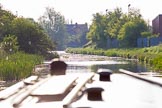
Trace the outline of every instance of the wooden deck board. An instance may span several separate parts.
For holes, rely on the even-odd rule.
[[[32,92],[31,93],[30,95],[34,96],[47,95],[55,95],[62,94],[69,89],[70,86],[75,82],[77,78],[76,76],[66,75],[62,75],[58,76],[54,76],[47,81],[47,82],[43,84]]]
[[[18,107],[21,108],[62,108],[62,103],[60,102],[43,102],[45,103],[41,102],[43,103],[39,103],[33,104],[34,103],[22,106]]]
[[[25,87],[27,85],[23,82],[30,83],[34,84],[33,83],[33,81],[37,80],[37,76],[33,76],[26,78],[26,79],[19,82],[11,86],[0,92],[0,100],[3,100],[7,98],[12,95],[13,95],[21,89]]]
[[[92,74],[87,74],[83,76],[79,77],[78,82],[77,80],[78,83],[77,84],[72,90],[64,99],[62,103],[63,103],[63,107],[67,107],[73,100],[77,95],[78,93],[82,88],[83,87],[84,87],[89,80],[93,80],[92,79],[94,75],[95,74],[90,73]]]
[[[16,107],[19,106],[20,103],[24,101],[23,100],[27,98],[33,90],[34,90],[44,83],[50,79],[48,78],[44,79],[43,79],[35,84],[31,86],[27,86],[26,88],[21,90],[21,91],[14,95],[14,99],[15,98],[12,103],[14,104],[12,105]],[[24,92],[23,93],[23,91],[24,91]]]

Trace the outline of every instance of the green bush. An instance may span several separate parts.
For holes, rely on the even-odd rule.
[[[162,55],[158,54],[160,55],[157,55],[155,59],[154,59],[152,64],[153,64],[154,69],[158,71],[161,70],[162,70]],[[162,54],[162,53],[161,52],[161,54]]]

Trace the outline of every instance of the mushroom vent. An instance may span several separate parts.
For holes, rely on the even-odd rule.
[[[111,81],[110,75],[112,74],[112,70],[108,69],[99,69],[98,72],[99,76],[99,80],[102,81]]]
[[[67,64],[63,61],[58,60],[54,60],[50,65],[51,76],[52,75],[65,75],[66,70],[67,66]]]
[[[104,91],[104,89],[99,87],[94,87],[86,89],[87,95],[88,100],[93,101],[102,101],[103,100],[102,97],[102,91]]]

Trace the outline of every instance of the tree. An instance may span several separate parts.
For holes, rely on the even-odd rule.
[[[123,13],[122,12],[121,8],[116,8],[115,10],[111,12],[111,11],[106,13],[106,24],[107,24],[106,28],[105,33],[107,33],[108,37],[111,39],[112,39],[115,38],[113,39],[117,38],[119,31],[123,23],[121,22],[122,20],[121,21]]]
[[[6,36],[3,38],[2,47],[5,52],[9,54],[16,53],[18,51],[19,45],[18,47],[17,37],[13,35],[10,35]]]
[[[124,24],[120,30],[120,32],[118,36],[118,39],[121,40],[121,47],[136,47],[137,45],[137,40],[140,36],[141,38],[141,33],[147,30],[147,26],[144,20],[140,19],[135,19],[134,21],[130,21]]]
[[[121,28],[119,32],[118,39],[120,40],[121,46],[122,47],[136,47],[137,45],[137,39],[141,37],[142,35],[141,36],[142,32],[150,31],[149,30],[149,29],[145,20],[143,19],[139,9],[131,8],[130,7],[127,17],[125,15],[126,21]]]
[[[0,41],[2,41],[4,37],[5,36],[10,34],[11,30],[10,28],[12,20],[16,17],[17,16],[15,16],[9,11],[4,10],[3,11],[2,6],[0,6]]]
[[[65,46],[67,42],[67,38],[66,34],[65,23],[64,17],[58,12],[55,11],[54,8],[47,7],[45,12],[44,15],[39,18],[39,24],[47,31],[48,35],[52,38],[53,42],[55,42],[57,46],[56,47],[57,50],[61,50],[65,49],[66,46]]]
[[[19,18],[8,11],[2,9],[2,6],[0,6],[0,41],[1,41],[3,45],[2,45],[4,49],[0,48],[2,50],[8,51],[13,53],[14,52],[17,50],[17,46],[19,46],[19,50],[27,53],[38,54],[45,56],[48,56],[48,51],[54,50],[55,49],[55,45],[54,44],[43,28],[31,18],[22,18],[24,17]],[[17,43],[16,43],[16,39],[17,41]],[[15,46],[12,46],[13,45]]]
[[[113,45],[111,44],[113,44],[112,41],[117,39],[117,37],[121,28],[121,26],[126,22],[122,19],[125,17],[123,17],[124,15],[121,8],[117,8],[115,9],[113,10],[115,11],[108,11],[107,9],[106,14],[106,27],[105,32],[107,36],[110,41],[108,42],[110,42],[108,47],[111,48],[112,48]]]
[[[107,36],[105,34],[105,26],[106,28],[105,21],[106,20],[105,16],[101,15],[103,14],[95,13],[97,14],[93,15],[94,18],[91,26],[90,27],[89,32],[87,34],[87,39],[91,41],[94,46],[94,47],[101,48],[106,48],[107,38]]]
[[[45,33],[43,27],[42,29],[40,25],[35,22],[32,21],[34,20],[22,18],[15,18],[12,22],[12,35],[13,33],[16,37],[17,36],[18,41],[20,48],[19,48],[20,50],[25,52],[28,53],[44,55],[49,51],[53,50],[54,49],[54,45],[48,35]]]
[[[104,48],[107,46],[105,45],[110,45],[109,48],[112,48],[112,41],[115,40],[119,40],[121,44],[120,43],[121,47],[136,47],[137,42],[137,38],[141,37],[141,33],[147,31],[149,31],[148,27],[141,14],[140,13],[139,9],[131,8],[130,7],[129,12],[128,14],[124,14],[121,9],[122,8],[117,8],[113,11],[106,11],[106,15],[98,14],[98,13],[94,15],[93,21],[89,31],[87,35],[87,37],[92,44],[100,48]],[[109,42],[111,43],[107,44],[107,39],[111,40]]]

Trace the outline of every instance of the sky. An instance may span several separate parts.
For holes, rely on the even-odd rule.
[[[132,8],[140,9],[140,13],[142,14],[143,18],[151,24],[152,20],[157,16],[160,14],[162,14],[162,0],[0,0],[0,3],[3,7],[3,9],[10,11],[14,14],[18,14],[18,16],[22,16],[26,18],[30,17],[37,21],[39,17],[43,15],[46,7],[51,7],[55,9],[55,11],[59,12],[64,16],[66,21],[70,23],[72,20],[72,23],[76,23],[82,24],[86,23],[91,24],[93,18],[93,14],[98,13],[96,12],[102,13],[106,13],[106,9],[110,10],[108,11],[113,11],[113,10],[118,7],[123,9],[121,10],[125,13],[128,12],[128,5],[130,4]]]

